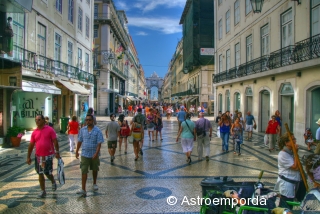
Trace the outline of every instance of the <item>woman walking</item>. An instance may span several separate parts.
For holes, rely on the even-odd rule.
[[[168,121],[169,120],[173,111],[171,106],[168,106],[167,111],[166,109],[167,116]]]
[[[229,137],[231,124],[231,120],[229,118],[226,114],[224,114],[221,116],[221,120],[219,121],[220,131],[220,136],[222,140],[222,151],[225,152],[229,152],[228,147]]]
[[[73,152],[75,148],[75,146],[78,142],[78,138],[79,124],[77,121],[77,117],[75,116],[73,116],[72,119],[73,120],[69,122],[67,128],[68,135],[70,148],[70,152]]]
[[[275,150],[275,145],[277,138],[278,135],[280,131],[280,127],[278,122],[276,120],[276,116],[274,115],[272,115],[271,119],[268,123],[268,125],[266,129],[265,133],[268,134],[269,142],[269,152],[271,152]]]
[[[240,148],[241,141],[242,137],[242,127],[240,123],[240,119],[238,116],[235,120],[235,123],[232,125],[231,130],[231,134],[233,138],[233,145],[234,154],[236,154],[241,155]]]
[[[179,140],[180,134],[181,136],[181,143],[183,151],[186,154],[187,160],[186,160],[189,165],[191,164],[191,155],[193,147],[193,143],[196,139],[195,125],[193,121],[190,120],[191,116],[191,113],[187,113],[186,116],[186,120],[182,122],[180,129],[177,136],[176,142],[180,141]]]
[[[154,134],[155,122],[155,118],[154,113],[152,108],[149,109],[149,114],[147,116],[147,127],[148,131],[149,141],[152,140],[153,143],[154,139]]]
[[[118,119],[119,127],[120,125],[120,130],[119,147],[119,152],[121,153],[122,140],[124,143],[125,149],[124,154],[127,154],[127,137],[129,136],[130,132],[130,128],[128,124],[128,121],[123,119],[126,117],[122,114],[120,114]]]
[[[133,139],[133,150],[135,155],[135,159],[133,160],[137,161],[139,157],[140,146],[139,141],[143,142],[144,134],[143,124],[145,119],[143,115],[141,114],[142,110],[140,107],[137,111],[138,113],[138,115],[133,118],[130,134],[131,135],[132,133]]]
[[[159,136],[161,141],[163,140],[162,138],[162,134],[161,132],[163,127],[162,118],[161,114],[157,108],[156,111],[156,115],[155,113],[156,117],[155,115],[156,119],[155,117],[156,123],[156,128],[155,126],[156,132],[156,139],[155,137],[156,141],[158,138],[158,134],[159,132]]]

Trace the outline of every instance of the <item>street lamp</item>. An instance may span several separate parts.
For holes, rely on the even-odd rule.
[[[101,52],[103,56],[103,64],[108,64],[113,65],[116,61],[117,59],[115,58],[115,54],[111,49],[108,51],[101,51]]]
[[[250,0],[252,7],[254,13],[261,13],[263,4],[264,2],[264,0]]]

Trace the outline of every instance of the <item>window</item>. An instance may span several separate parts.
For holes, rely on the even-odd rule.
[[[13,45],[24,48],[24,14],[22,13],[8,13],[8,17],[12,17],[12,27],[14,35],[13,40]]]
[[[82,30],[82,14],[83,16],[82,12],[83,13],[81,8],[79,8],[78,12],[79,10],[78,15],[78,28],[81,32]]]
[[[247,37],[246,40],[246,60],[247,62],[252,60],[252,35],[251,35]]]
[[[222,68],[223,64],[222,66],[223,61],[222,57],[223,58],[222,54],[220,54],[219,57],[219,73],[223,72],[222,71]]]
[[[228,71],[230,68],[230,50],[229,48],[226,52],[226,70]]]
[[[90,33],[90,21],[89,17],[86,16],[86,37],[89,37]]]
[[[113,78],[114,77],[110,76],[110,85],[109,89],[113,89],[114,88],[113,85]]]
[[[37,52],[39,55],[46,56],[46,27],[43,25],[39,23],[38,24],[38,33],[37,48]]]
[[[81,70],[82,68],[82,49],[78,48],[78,66]]]
[[[86,72],[89,72],[89,54],[86,53],[85,56],[85,66]]]
[[[94,25],[94,38],[98,38],[99,26],[100,25]]]
[[[68,11],[68,19],[72,24],[73,22],[73,16],[74,2],[73,0],[69,0]]]
[[[219,6],[222,2],[222,0],[218,0],[218,4]]]
[[[219,39],[222,39],[222,19],[220,19],[219,22]]]
[[[68,42],[68,65],[73,65],[73,43],[69,41]]]
[[[239,0],[237,0],[234,4],[234,9],[235,7],[234,12],[234,25],[237,25],[240,21],[240,5]]]
[[[94,18],[97,19],[98,17],[98,4],[94,4]]]
[[[312,15],[311,18],[312,36],[316,35],[320,33],[320,4],[320,0],[312,0],[312,7],[311,11]]]
[[[250,0],[245,0],[245,13],[246,15],[252,11],[252,6]]]
[[[261,28],[261,56],[268,55],[269,53],[269,31],[268,24],[266,25],[265,26]]]
[[[227,34],[230,30],[230,11],[229,9],[226,13],[226,32]]]
[[[56,10],[62,14],[62,0],[56,0]]]
[[[62,41],[61,36],[57,33],[55,33],[55,55],[54,59],[57,61],[55,65],[55,67],[60,67],[61,55],[61,47]]]
[[[293,39],[292,32],[293,34],[292,15],[292,10],[290,10],[285,13],[281,15],[281,31],[282,43],[281,47],[285,47],[293,44]]]
[[[237,68],[240,64],[240,45],[238,42],[235,46],[235,65]]]
[[[222,98],[222,94],[219,94],[219,96],[218,100],[219,106],[218,110],[221,111],[222,111],[222,101],[223,103]]]

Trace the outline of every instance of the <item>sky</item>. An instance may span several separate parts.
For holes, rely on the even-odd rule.
[[[129,33],[132,38],[138,53],[138,57],[145,73],[146,78],[151,76],[154,71],[161,77],[164,77],[168,70],[168,66],[178,43],[182,37],[182,25],[179,25],[180,20],[186,1],[187,0],[113,0],[117,10],[125,10],[128,21]]]

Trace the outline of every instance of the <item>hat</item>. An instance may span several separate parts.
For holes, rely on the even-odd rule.
[[[320,125],[320,118],[316,123],[319,125]]]

